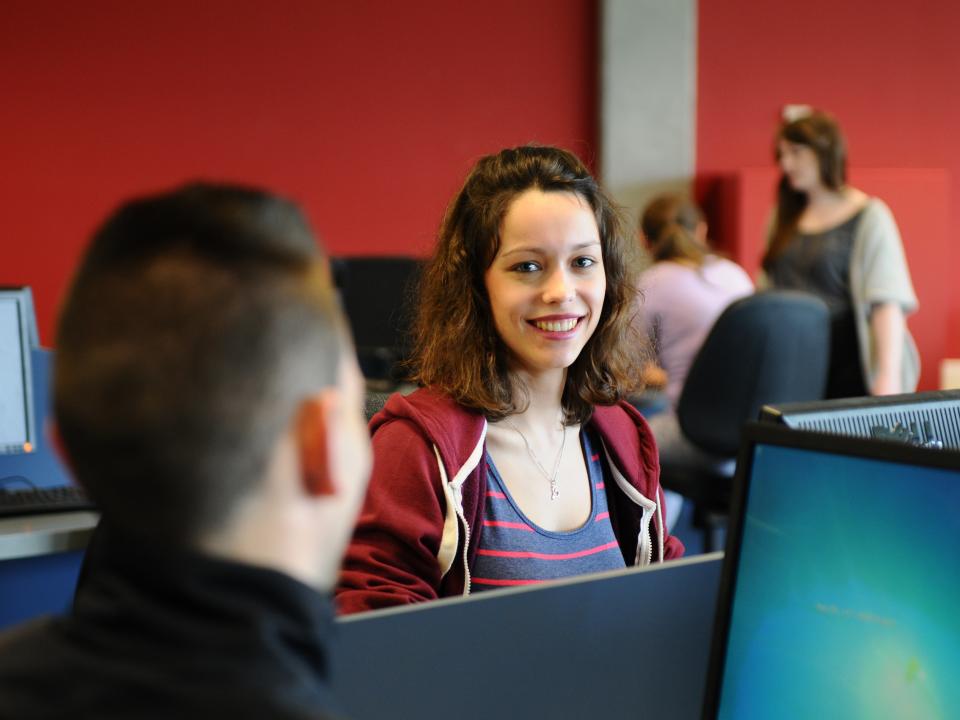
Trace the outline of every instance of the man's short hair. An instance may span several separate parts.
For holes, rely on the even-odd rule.
[[[263,479],[274,446],[305,395],[335,383],[338,363],[346,341],[326,263],[301,212],[292,203],[255,189],[195,183],[169,193],[133,200],[116,211],[95,235],[69,292],[56,335],[55,412],[61,437],[75,473],[112,524],[131,532],[172,543],[188,544],[225,522],[239,501]]]

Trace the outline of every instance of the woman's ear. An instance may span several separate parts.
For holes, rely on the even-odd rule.
[[[698,222],[694,231],[694,238],[699,244],[706,247],[707,246],[708,226],[705,221],[702,220]]]
[[[650,249],[650,244],[642,228],[638,227],[636,231],[636,237],[639,244],[642,249],[649,251]]]
[[[301,404],[297,417],[297,438],[303,486],[306,493],[312,496],[327,496],[336,494],[337,489],[332,470],[331,448],[336,444],[331,434],[337,432],[333,421],[339,400],[336,388],[327,388],[304,400]]]

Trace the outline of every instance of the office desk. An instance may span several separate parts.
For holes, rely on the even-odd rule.
[[[39,615],[63,612],[70,604],[86,546],[100,516],[93,512],[68,512],[16,517],[0,520],[0,629]]]
[[[100,516],[94,512],[67,512],[5,518],[0,521],[0,561],[74,551],[82,551],[86,546]]]

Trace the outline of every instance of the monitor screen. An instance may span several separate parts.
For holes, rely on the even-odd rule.
[[[707,715],[721,718],[820,717],[866,718],[949,717],[960,705],[960,685],[954,679],[960,663],[960,565],[956,557],[960,535],[960,454],[879,442],[753,427],[741,457],[739,497],[728,546],[728,559],[717,624]]]
[[[30,354],[31,348],[27,308],[24,293],[20,290],[0,289],[0,454],[31,452],[35,444],[34,435],[34,422]]]

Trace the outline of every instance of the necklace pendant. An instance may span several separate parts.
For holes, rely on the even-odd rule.
[[[504,423],[519,434],[524,444],[528,454],[537,469],[550,484],[550,500],[553,501],[559,498],[559,490],[557,480],[563,456],[567,435],[565,426],[561,425],[561,440],[560,449],[555,461],[552,474],[547,471],[537,457],[526,437],[520,429],[508,419],[504,419]]]

